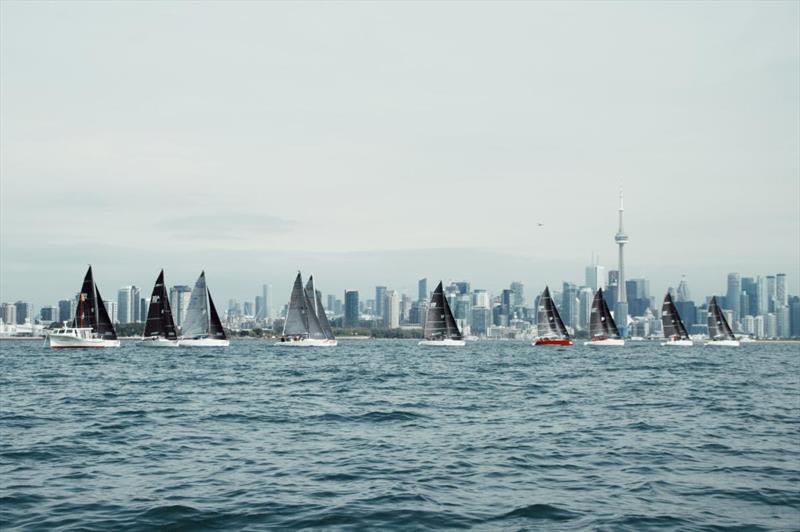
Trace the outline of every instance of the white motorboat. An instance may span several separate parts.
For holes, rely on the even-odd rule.
[[[49,333],[45,339],[44,347],[57,348],[93,348],[120,347],[120,342],[118,339],[108,340],[95,336],[91,327],[70,327],[66,326]]]

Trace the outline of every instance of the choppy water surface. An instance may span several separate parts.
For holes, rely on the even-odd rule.
[[[520,342],[476,342],[458,350],[427,350],[407,341],[344,341],[335,349],[289,349],[261,342],[241,341],[226,349],[147,350],[127,344],[115,351],[46,351],[37,343],[0,343],[0,525],[9,530],[68,529],[225,529],[304,528],[433,529],[437,528],[514,529],[628,529],[800,529],[800,345],[750,344],[737,349],[711,348],[667,349],[643,342],[620,349],[534,348]]]

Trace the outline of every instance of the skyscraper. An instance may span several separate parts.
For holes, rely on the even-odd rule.
[[[74,315],[72,304],[73,306],[72,300],[60,300],[58,303],[58,318],[60,322],[71,320]]]
[[[779,307],[788,306],[788,294],[786,290],[786,273],[778,273],[776,276],[776,305]]]
[[[681,279],[676,292],[676,302],[686,302],[691,301],[691,297],[689,287],[684,275]]]
[[[135,301],[132,295],[133,286],[126,286],[118,289],[117,310],[117,317],[120,323],[133,323],[133,310],[135,306],[138,310],[138,298]]]
[[[577,289],[576,285],[572,283],[564,282],[562,288],[560,310],[562,320],[567,326],[576,327],[577,323],[573,321],[573,317],[578,315],[575,308],[575,303],[577,295]]]
[[[428,301],[428,282],[427,278],[423,278],[418,281],[418,301]]]
[[[518,281],[516,281],[511,283],[510,288],[514,295],[513,300],[513,306],[517,307],[525,305],[524,292],[524,284]]]
[[[776,278],[774,275],[769,275],[766,277],[767,299],[767,307],[769,312],[774,312],[776,304],[775,305],[777,291]]]
[[[374,314],[380,319],[382,319],[384,315],[384,304],[385,294],[387,289],[386,286],[376,286],[375,291],[375,299]]]
[[[595,292],[600,288],[605,289],[606,284],[605,281],[605,267],[598,265],[598,258],[593,255],[593,263],[585,268],[585,285],[590,288]]]
[[[22,301],[18,301],[13,304],[16,308],[16,324],[25,324],[27,320],[32,323],[33,321],[33,307],[31,303]]]
[[[186,285],[175,285],[170,290],[169,297],[171,309],[175,324],[178,326],[182,325],[186,315],[191,294],[191,288]]]
[[[388,290],[384,293],[383,316],[383,322],[385,327],[393,329],[399,328],[400,316],[400,298],[396,290]]]
[[[359,295],[358,291],[345,291],[344,298],[344,302],[345,308],[343,324],[346,327],[358,327],[359,323],[359,317],[360,313],[359,308]]]
[[[756,282],[757,301],[756,312],[755,310],[756,315],[765,315],[768,311],[769,307],[769,303],[766,278],[758,276]]]
[[[739,273],[733,272],[728,274],[727,279],[727,291],[725,308],[733,311],[733,321],[735,322],[739,320],[740,316],[740,305],[741,283],[741,278]],[[734,322],[729,325],[734,326]]]
[[[625,282],[624,257],[624,246],[628,241],[628,237],[623,228],[623,194],[620,189],[619,224],[619,228],[615,237],[615,241],[619,247],[618,264],[618,284],[615,311],[615,321],[622,337],[626,337],[628,333],[627,321],[628,311]]]

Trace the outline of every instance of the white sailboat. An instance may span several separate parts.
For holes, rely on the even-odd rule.
[[[164,280],[164,273],[162,269],[157,279],[152,292],[143,337],[137,344],[138,346],[153,347],[178,347],[176,328],[172,316],[167,292]]]
[[[204,271],[202,271],[192,290],[185,320],[181,329],[181,335],[178,340],[178,345],[182,347],[227,347],[230,343],[227,337],[207,286]]]
[[[431,299],[426,317],[423,335],[424,339],[417,344],[423,346],[444,347],[462,347],[466,345],[461,332],[458,328],[448,302],[444,295],[442,282],[440,281],[433,293]]]
[[[604,299],[601,287],[596,293],[593,300],[590,318],[590,328],[591,340],[583,343],[587,346],[606,346],[619,347],[624,346],[625,342],[621,337],[613,318]]]
[[[673,346],[677,347],[686,346],[692,346],[693,342],[690,338],[669,292],[667,292],[662,305],[661,317],[665,341],[660,344],[663,346]]]
[[[736,338],[731,329],[716,300],[714,295],[709,304],[707,316],[707,320],[709,340],[705,345],[708,346],[731,347],[739,347],[740,343]]]
[[[309,282],[305,289],[303,287],[301,273],[297,273],[290,299],[282,335],[280,339],[281,345],[296,347],[332,347],[339,344],[334,337],[321,303],[321,294],[314,289],[313,276],[309,278]]]
[[[91,348],[120,347],[120,343],[110,319],[99,291],[93,279],[92,267],[89,266],[82,285],[75,316],[70,326],[65,322],[64,327],[49,333],[45,340],[44,347],[57,348]]]

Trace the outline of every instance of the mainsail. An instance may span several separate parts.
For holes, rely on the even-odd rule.
[[[607,338],[620,339],[619,332],[603,296],[602,287],[596,293],[593,300],[590,318],[590,334],[592,338]]]
[[[172,315],[167,292],[164,282],[164,273],[162,269],[156,281],[151,295],[146,324],[143,336],[146,338],[159,336],[171,340],[177,339],[176,331]]]
[[[202,271],[192,290],[186,314],[181,330],[182,336],[186,338],[199,338],[207,336],[209,332],[209,311],[206,281],[204,271]]]
[[[305,293],[308,300],[312,303],[311,307],[317,319],[325,339],[334,339],[334,336],[323,306],[321,296],[321,292],[315,289],[313,275],[308,278],[305,288]]]
[[[91,328],[95,333],[97,330],[97,309],[95,285],[93,279],[92,267],[89,266],[82,285],[78,298],[78,303],[74,320],[73,327]]]
[[[689,338],[688,332],[685,327],[682,321],[672,298],[671,294],[667,291],[662,306],[661,317],[664,337],[669,339],[674,338],[685,340]]]
[[[569,335],[567,330],[553,301],[547,285],[539,301],[537,317],[537,330],[539,338],[559,338],[568,339]]]
[[[735,340],[735,336],[733,333],[731,328],[717,303],[716,296],[713,296],[709,305],[707,317],[709,339],[714,340]]]
[[[447,338],[457,340],[463,339],[462,335],[456,323],[451,310],[449,304],[444,296],[442,282],[440,281],[432,295],[427,313],[424,330],[424,337],[428,340],[442,340]]]
[[[209,335],[211,338],[224,340],[228,338],[225,332],[211,296],[210,292],[207,288],[208,299],[210,311],[209,324]]]

